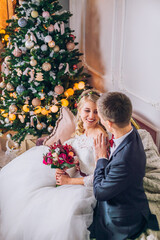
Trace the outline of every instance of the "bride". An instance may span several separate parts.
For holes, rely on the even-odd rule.
[[[93,194],[92,187],[93,174],[95,166],[93,142],[93,138],[102,132],[104,132],[103,128],[99,125],[99,118],[97,112],[96,102],[100,96],[98,91],[92,90],[86,90],[81,94],[78,106],[78,119],[76,132],[74,137],[65,142],[73,147],[79,160],[79,164],[80,172],[75,168],[69,169],[65,175],[63,171],[52,169],[42,163],[44,154],[48,152],[48,146],[36,146],[16,158],[4,167],[0,173],[0,239],[3,240],[88,240],[90,235],[87,229],[92,222],[93,212],[96,202]],[[80,174],[82,171],[85,175]]]

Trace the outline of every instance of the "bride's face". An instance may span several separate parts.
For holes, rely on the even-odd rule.
[[[93,102],[89,100],[85,102],[82,106],[79,111],[80,116],[83,122],[83,125],[85,129],[90,128],[94,128],[97,124],[99,120],[97,109],[97,107],[96,103]]]

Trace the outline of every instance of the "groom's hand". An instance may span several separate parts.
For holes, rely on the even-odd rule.
[[[101,134],[97,136],[94,140],[95,153],[96,157],[96,161],[101,158],[107,158],[107,149],[108,143],[106,137],[106,135],[102,133]]]

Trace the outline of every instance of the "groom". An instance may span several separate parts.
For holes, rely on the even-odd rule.
[[[96,238],[96,240],[117,240],[134,239],[140,235],[146,228],[149,221],[152,216],[152,223],[155,222],[154,230],[158,230],[158,227],[156,217],[150,213],[148,202],[143,187],[143,178],[145,174],[146,157],[140,137],[136,129],[132,126],[130,121],[132,113],[132,105],[130,100],[126,95],[119,92],[110,92],[102,95],[98,101],[98,113],[102,123],[108,132],[112,133],[114,137],[110,151],[110,156],[107,160],[106,143],[106,138],[102,135],[98,136],[94,141],[97,163],[94,175],[94,193],[97,200],[97,205],[94,214],[94,219],[92,224],[89,229],[91,232],[91,238]]]

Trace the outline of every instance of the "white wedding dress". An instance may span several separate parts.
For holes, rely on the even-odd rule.
[[[89,240],[89,232],[87,229],[93,221],[93,208],[95,207],[96,203],[93,193],[92,185],[94,168],[95,168],[93,143],[93,139],[85,136],[87,135],[81,135],[67,141],[66,143],[71,144],[75,150],[79,159],[81,171],[88,175],[85,179],[85,185],[65,185],[56,187],[55,174],[55,170],[43,164],[43,156],[48,150],[48,146],[36,146],[27,151],[13,160],[0,171],[0,240]],[[68,170],[69,176],[81,177],[73,168]]]

